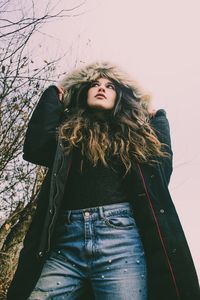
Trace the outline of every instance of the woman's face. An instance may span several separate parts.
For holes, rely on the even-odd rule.
[[[87,99],[87,103],[89,107],[100,110],[111,110],[115,106],[117,95],[115,86],[112,81],[106,78],[100,78],[95,81],[92,84],[88,91]]]

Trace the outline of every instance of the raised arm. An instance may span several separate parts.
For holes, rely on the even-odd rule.
[[[57,142],[57,129],[62,119],[64,110],[62,102],[59,99],[59,89],[55,86],[51,86],[45,90],[40,99],[35,109],[29,122],[27,131],[26,133],[23,151],[24,152],[23,157],[26,160],[33,163],[49,167],[52,165],[55,153]]]
[[[169,157],[165,157],[161,159],[161,170],[166,180],[167,184],[169,183],[170,178],[173,168],[172,162],[173,154],[171,146],[171,144],[170,129],[168,120],[166,116],[166,111],[163,109],[161,109],[156,112],[156,114],[150,119],[150,123],[155,131],[156,134],[160,142],[163,143],[162,150],[163,150],[169,154]]]

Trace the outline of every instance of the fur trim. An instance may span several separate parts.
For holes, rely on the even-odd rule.
[[[83,83],[95,81],[97,79],[101,77],[105,77],[115,81],[121,85],[127,88],[131,89],[134,95],[138,101],[142,101],[143,106],[147,107],[150,98],[149,95],[143,94],[141,89],[135,81],[130,79],[129,75],[117,66],[109,63],[110,62],[96,62],[86,66],[79,69],[76,69],[71,73],[65,77],[61,83],[65,91],[64,96],[64,104],[66,108],[69,104],[71,99],[72,92],[79,89]]]

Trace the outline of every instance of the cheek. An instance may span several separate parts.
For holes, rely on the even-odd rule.
[[[92,97],[92,93],[91,90],[89,90],[87,96],[87,102],[90,101],[91,97]]]
[[[88,91],[87,98],[87,102],[89,99],[89,101],[94,98],[95,94],[95,90],[93,89],[89,89]]]
[[[117,100],[117,95],[115,91],[113,94],[112,92],[112,99],[114,104],[115,104]]]

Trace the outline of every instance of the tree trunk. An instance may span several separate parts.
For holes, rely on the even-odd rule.
[[[24,238],[32,220],[35,210],[36,206],[36,202],[34,198],[34,200],[30,202],[22,210],[21,204],[18,205],[18,207],[11,217],[6,220],[0,233],[4,241],[3,245],[0,252],[0,300],[5,299],[6,291],[11,281],[17,266],[19,256],[23,243]],[[6,238],[6,230],[10,232],[9,233]],[[11,224],[14,224],[13,228]],[[18,223],[17,221],[18,218]]]
[[[1,225],[0,232],[0,252],[4,244],[4,242],[10,232],[15,225],[16,223],[19,219],[20,214],[24,208],[24,204],[23,202],[19,202],[16,209],[15,210],[6,220],[2,226]]]

